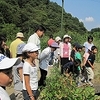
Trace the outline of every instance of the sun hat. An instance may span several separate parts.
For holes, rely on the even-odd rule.
[[[60,48],[59,47],[58,43],[54,42],[49,46],[56,48]]]
[[[40,49],[39,47],[32,43],[27,43],[24,47],[22,51],[23,52],[32,52],[36,51]]]
[[[17,48],[17,54],[22,54],[22,51],[24,47],[26,44],[24,43],[22,43],[18,45]]]
[[[18,32],[16,35],[17,39],[19,37],[24,37],[24,36],[22,32]]]
[[[0,70],[8,69],[14,66],[15,65],[16,65],[20,64],[21,60],[18,58],[9,58],[5,56],[2,54],[0,54]]]
[[[58,35],[55,39],[56,42],[60,41],[61,39]]]
[[[65,35],[64,34],[63,39],[68,38],[70,38],[69,35]]]

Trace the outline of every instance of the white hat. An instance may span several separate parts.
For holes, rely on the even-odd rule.
[[[14,65],[18,65],[21,61],[20,59],[16,58],[9,58],[5,56],[2,54],[0,54],[0,70],[8,69],[14,66]]]
[[[27,51],[25,52],[31,52],[39,50],[39,47],[32,43],[27,43],[24,47],[22,51],[23,52]]]
[[[22,43],[18,45],[17,48],[17,54],[22,54],[22,51],[24,47],[26,44],[24,43]]]
[[[19,32],[16,34],[17,39],[19,37],[24,37],[23,33]]]
[[[64,35],[63,38],[64,39],[68,37],[69,38],[70,38],[69,35]]]
[[[61,40],[61,39],[58,35],[55,39],[56,42]]]
[[[58,43],[54,42],[49,46],[56,48],[60,48],[59,47]]]

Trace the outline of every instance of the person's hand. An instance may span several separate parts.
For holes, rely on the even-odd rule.
[[[34,96],[32,96],[31,95],[30,100],[35,100]]]
[[[92,66],[93,71],[94,70],[94,66]]]

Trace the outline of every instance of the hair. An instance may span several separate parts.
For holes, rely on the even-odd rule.
[[[53,38],[53,37],[52,33],[50,36],[49,34],[49,38]]]
[[[4,54],[5,51],[4,48],[1,47],[3,41],[6,41],[6,35],[4,34],[0,34],[0,53]]]
[[[45,32],[46,30],[44,26],[41,25],[37,27],[35,31],[36,33],[38,30],[43,31]]]
[[[91,39],[93,42],[93,38],[90,34],[88,37],[88,41]]]
[[[75,47],[77,51],[80,49],[82,49],[82,46],[80,45],[76,45],[76,47]]]
[[[0,69],[0,72],[2,72],[8,75],[12,72],[12,66],[11,68],[5,69]]]
[[[0,45],[1,47],[2,41],[6,41],[6,36],[4,34],[0,34]]]
[[[23,57],[24,58],[29,58],[28,52],[24,52],[22,53]]]
[[[96,49],[98,48],[96,46],[92,46],[91,49],[92,52],[95,48]]]

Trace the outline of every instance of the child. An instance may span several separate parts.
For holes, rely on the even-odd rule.
[[[0,100],[10,100],[9,96],[6,92],[2,87],[3,85],[5,87],[11,85],[11,84],[13,80],[12,72],[12,68],[14,65],[18,65],[20,63],[20,59],[16,58],[11,58],[13,59],[8,58],[2,54],[0,54]]]
[[[96,46],[92,46],[91,48],[91,52],[87,60],[86,64],[85,64],[88,78],[88,80],[87,80],[90,85],[93,86],[92,82],[91,82],[94,78],[94,72],[93,71],[94,67],[95,55],[97,52],[97,47]]]
[[[64,72],[70,74],[70,73],[75,74],[77,74],[77,70],[76,70],[78,66],[82,65],[81,64],[81,61],[78,59],[74,60],[72,63],[72,61],[65,64],[63,67]]]
[[[38,55],[39,51],[38,53],[39,48],[34,44],[32,43],[28,43],[24,46],[23,51],[23,56],[26,58],[23,66],[23,94],[24,100],[36,100],[38,96],[38,79],[37,68],[35,64],[35,59],[39,58],[38,57]]]
[[[82,63],[82,57],[80,53],[82,50],[82,46],[80,45],[78,45],[76,46],[75,59],[79,59]],[[78,66],[76,70],[77,70],[76,82],[78,86],[78,88],[81,84],[81,66],[82,65]]]
[[[14,81],[14,87],[16,100],[24,100],[23,97],[22,91],[23,87],[22,89],[23,85],[23,66],[24,62],[22,54],[22,49],[24,48],[25,44],[26,43],[22,43],[18,45],[17,50],[17,56],[20,60],[21,58],[21,63],[18,65],[13,67],[13,71]]]
[[[59,47],[60,45],[60,59],[61,63],[60,61],[61,65],[61,74],[63,74],[63,66],[70,61],[70,57],[71,45],[69,42],[69,36],[68,35],[64,35],[63,37],[63,41],[64,42],[60,43]]]
[[[88,51],[89,52],[85,52],[83,56],[83,62],[82,71],[83,79],[82,77],[82,82],[87,82],[87,77],[86,66],[85,65],[89,56],[91,52],[91,48],[89,46]]]
[[[51,53],[55,51],[59,46],[56,42],[54,42],[50,45],[51,46],[46,48],[41,52],[40,59],[40,68],[41,76],[39,82],[39,86],[45,86],[46,84],[45,83],[46,77],[48,70],[49,63],[50,59]]]

